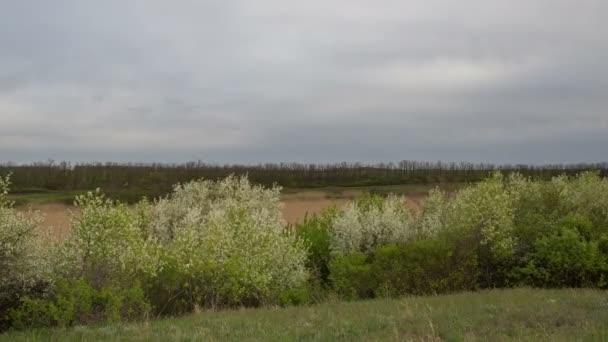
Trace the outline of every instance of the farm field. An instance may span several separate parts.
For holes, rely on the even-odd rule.
[[[486,341],[523,340],[546,341],[604,341],[608,339],[608,295],[607,291],[580,289],[543,290],[539,289],[508,289],[504,290],[489,290],[438,296],[411,297],[350,302],[333,302],[302,307],[247,309],[213,312],[204,312],[179,318],[166,319],[147,322],[96,326],[80,326],[68,329],[48,329],[19,332],[10,332],[0,336],[0,341],[218,341],[290,341],[301,340],[330,341],[334,340],[353,341],[438,341],[443,340]]]

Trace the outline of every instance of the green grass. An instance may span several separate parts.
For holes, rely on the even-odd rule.
[[[214,341],[280,341],[313,340],[330,341],[337,340],[350,341],[363,340],[370,341],[437,340],[462,341],[540,340],[549,341],[608,341],[608,292],[596,290],[557,290],[513,289],[509,290],[495,290],[439,296],[417,297],[351,302],[329,303],[305,307],[249,309],[231,311],[207,312],[186,317],[138,323],[15,332],[0,335],[0,341]]]
[[[364,193],[384,194],[385,195],[391,193],[399,195],[426,195],[432,189],[436,187],[448,192],[453,192],[465,186],[468,183],[434,183],[430,184],[407,184],[397,185],[375,186],[351,187],[335,187],[313,188],[287,188],[283,189],[283,194],[296,194],[309,191],[320,192],[325,193],[328,198],[343,198],[345,193],[354,191]]]
[[[39,192],[11,193],[8,195],[8,199],[12,201],[17,205],[37,204],[56,203],[73,204],[75,197],[80,194],[87,192],[85,191],[41,191]]]

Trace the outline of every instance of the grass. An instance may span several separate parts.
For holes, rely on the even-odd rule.
[[[10,193],[7,198],[12,201],[17,205],[38,204],[56,203],[71,204],[73,203],[76,196],[85,192],[86,191],[43,191],[39,192],[15,193]]]
[[[371,341],[435,340],[462,341],[542,340],[549,341],[608,341],[608,291],[577,289],[547,290],[529,289],[510,289],[506,290],[493,290],[449,295],[375,300],[368,301],[328,303],[305,307],[246,309],[230,311],[206,312],[186,317],[138,323],[15,332],[0,335],[0,341],[216,341],[287,341],[300,340],[331,341],[335,340],[352,341],[360,340]]]
[[[406,195],[422,196],[427,195],[430,190],[437,187],[447,192],[453,192],[465,186],[468,183],[433,183],[429,184],[407,184],[397,185],[375,186],[351,187],[336,187],[314,188],[287,188],[283,189],[283,194],[295,194],[310,191],[325,193],[327,198],[342,198],[347,197],[345,194],[354,192],[380,194],[385,195],[392,193],[394,194],[408,196]]]

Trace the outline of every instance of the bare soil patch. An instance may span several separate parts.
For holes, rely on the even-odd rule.
[[[30,209],[34,211],[38,211],[44,215],[44,220],[41,227],[45,230],[49,230],[52,237],[59,239],[65,238],[69,232],[70,214],[69,216],[70,210],[74,212],[75,207],[60,203],[47,203],[45,204],[32,204],[25,206],[18,207],[19,210],[26,211]]]

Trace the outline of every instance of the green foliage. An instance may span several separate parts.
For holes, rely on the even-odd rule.
[[[307,304],[312,303],[314,299],[313,297],[315,288],[309,284],[305,284],[294,289],[288,289],[282,292],[279,297],[279,304],[283,306],[288,306],[303,305]]]
[[[476,276],[476,265],[475,260],[454,257],[452,247],[448,242],[441,239],[423,239],[415,240],[399,245],[389,245],[380,247],[375,251],[372,266],[372,272],[377,285],[375,292],[377,296],[399,296],[411,294],[417,295],[449,292],[475,289],[477,281]]]
[[[450,197],[433,190],[423,208],[411,218],[394,225],[396,231],[408,231],[407,237],[397,234],[387,234],[385,230],[375,228],[382,220],[385,203],[381,198],[367,198],[344,209],[331,225],[333,241],[338,241],[339,251],[362,251],[366,257],[364,262],[362,257],[339,258],[339,254],[333,254],[331,272],[329,278],[338,292],[348,297],[379,295],[435,293],[467,289],[524,285],[555,287],[607,286],[608,236],[606,192],[608,181],[593,173],[583,173],[574,177],[557,177],[548,182],[537,182],[516,174],[507,176],[498,173],[474,186],[463,189]],[[364,238],[366,232],[385,232],[377,235],[385,238]],[[368,265],[375,282],[368,282]],[[355,277],[360,277],[363,285],[355,283]],[[380,247],[370,250],[369,246]]]
[[[73,216],[72,235],[57,246],[43,242],[37,228],[40,218],[36,213],[18,214],[6,198],[8,179],[0,179],[0,267],[6,271],[0,274],[0,330],[12,321],[14,327],[64,326],[94,322],[138,319],[150,313],[157,315],[176,315],[207,308],[271,305],[298,305],[322,301],[330,293],[348,299],[439,293],[519,285],[543,287],[608,287],[608,180],[595,173],[582,173],[574,177],[560,176],[547,181],[535,181],[517,174],[507,175],[495,173],[491,177],[448,196],[434,189],[420,210],[411,212],[397,196],[368,196],[346,205],[343,209],[334,208],[306,219],[293,230],[285,228],[280,209],[279,187],[265,188],[251,184],[247,178],[232,176],[220,181],[196,181],[176,186],[172,195],[152,202],[143,201],[133,208],[111,200],[97,192],[77,197],[79,212]]]
[[[14,209],[11,202],[6,199],[10,183],[9,177],[4,178],[0,177],[0,331],[8,327],[10,320],[8,316],[9,311],[19,305],[21,296],[30,295],[42,295],[47,289],[50,282],[49,273],[49,262],[47,250],[45,246],[44,237],[38,226],[42,219],[41,215],[36,212],[21,213]]]
[[[537,286],[558,287],[598,287],[602,288],[608,286],[608,256],[601,251],[599,241],[591,241],[584,236],[589,229],[589,221],[582,219],[578,221],[574,218],[569,217],[562,222],[555,231],[548,235],[542,237],[535,242],[535,250],[529,257],[528,265],[515,269],[515,274],[521,278],[522,282]]]
[[[150,310],[150,306],[146,301],[143,290],[137,285],[129,289],[111,288],[104,288],[98,291],[82,279],[68,280],[63,279],[57,281],[51,294],[43,298],[34,298],[26,297],[22,298],[22,305],[17,309],[12,310],[10,314],[14,328],[19,329],[53,326],[64,327],[92,323],[125,321],[146,318]]]
[[[330,244],[332,223],[340,211],[335,207],[331,207],[318,214],[311,217],[306,216],[303,222],[299,223],[296,227],[296,232],[298,237],[308,249],[308,257],[307,266],[310,270],[312,274],[322,282],[326,282],[329,274],[329,270],[328,265],[330,261]]]
[[[364,186],[380,186],[404,184],[417,184],[475,182],[483,180],[494,170],[501,170],[506,173],[518,172],[536,179],[548,180],[552,177],[562,174],[574,175],[586,170],[602,170],[604,177],[608,171],[608,164],[548,165],[494,165],[486,164],[403,161],[397,163],[365,164],[355,163],[317,164],[319,165],[290,163],[254,165],[215,165],[198,162],[180,164],[82,163],[74,165],[64,162],[58,163],[52,161],[45,163],[35,163],[27,165],[0,165],[0,174],[12,173],[16,191],[61,191],[86,190],[101,188],[115,199],[135,203],[143,196],[154,198],[170,193],[174,184],[181,183],[203,178],[213,180],[222,179],[233,174],[240,176],[248,175],[252,183],[271,186],[275,183],[285,187],[308,188],[343,186],[349,187]]]
[[[374,292],[376,285],[372,275],[372,270],[366,254],[357,251],[352,253],[338,255],[330,262],[329,267],[330,272],[329,279],[332,285],[332,290],[336,292],[341,298],[348,299],[369,298],[373,297]]]
[[[172,301],[190,303],[190,308],[272,304],[279,303],[281,294],[288,289],[296,288],[304,284],[308,277],[306,262],[306,250],[302,242],[297,237],[284,229],[280,208],[279,188],[266,189],[252,184],[244,177],[229,177],[221,181],[199,181],[177,186],[172,196],[158,201],[152,207],[147,230],[151,237],[161,241],[163,260],[167,267],[161,273],[158,279],[168,279],[179,286],[168,290],[162,283],[154,286],[155,291],[167,294],[162,297]],[[156,303],[158,308],[171,308],[174,304]],[[177,304],[176,309],[184,306]]]
[[[78,196],[75,203],[80,212],[73,215],[70,236],[57,247],[55,258],[56,258],[55,269],[56,275],[70,279],[83,278],[96,289],[112,286],[127,288],[136,280],[144,275],[154,275],[160,267],[159,252],[154,239],[145,237],[145,233],[142,226],[144,216],[139,215],[137,210],[131,210],[125,205],[106,198],[101,192],[97,191]]]
[[[347,299],[368,298],[390,296],[398,296],[416,294],[444,293],[454,291],[471,290],[477,288],[477,264],[474,254],[458,255],[453,253],[454,246],[444,239],[428,238],[429,239],[412,240],[404,243],[379,246],[370,255],[359,252],[338,255],[330,263],[330,279],[333,290],[341,297]]]

